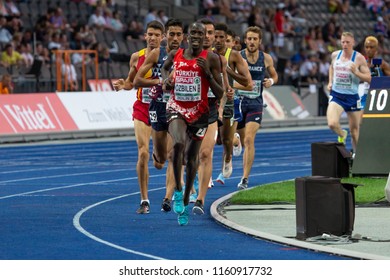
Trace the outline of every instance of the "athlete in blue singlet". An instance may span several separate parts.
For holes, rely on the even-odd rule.
[[[244,148],[245,146],[243,157],[243,174],[240,183],[236,186],[240,189],[246,189],[248,186],[248,179],[254,159],[255,153],[254,143],[256,134],[261,125],[263,109],[263,87],[268,88],[278,81],[278,76],[274,66],[273,60],[270,55],[258,50],[262,41],[262,30],[258,27],[248,27],[244,35],[246,45],[246,49],[242,50],[241,54],[248,64],[253,84],[252,90],[248,90],[235,83],[235,88],[238,89],[236,93],[239,97],[241,101],[240,107],[241,109],[242,117],[237,126],[237,130],[243,140]],[[267,71],[270,78],[265,78]]]

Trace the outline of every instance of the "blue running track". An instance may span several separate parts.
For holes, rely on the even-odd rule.
[[[165,170],[155,170],[150,161],[150,180],[149,189],[151,204],[151,213],[147,215],[136,214],[140,198],[136,172],[137,148],[134,140],[108,140],[107,141],[70,143],[66,142],[41,143],[26,145],[3,145],[0,150],[0,260],[139,260],[149,259],[206,260],[305,260],[310,259],[333,260],[346,258],[288,246],[254,238],[227,228],[215,222],[210,215],[209,208],[213,201],[236,190],[242,171],[241,157],[234,157],[232,177],[222,186],[215,182],[215,187],[209,190],[205,205],[207,212],[202,216],[190,216],[189,226],[177,225],[177,216],[172,212],[167,214],[160,211],[160,205],[165,193]],[[311,175],[310,143],[314,142],[334,141],[335,137],[328,129],[281,132],[260,132],[256,138],[256,157],[249,180],[250,186]],[[215,146],[213,179],[220,173],[222,146]]]

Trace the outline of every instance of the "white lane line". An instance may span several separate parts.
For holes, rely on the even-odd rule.
[[[155,255],[147,254],[142,252],[129,249],[104,240],[94,235],[87,231],[81,226],[80,221],[81,216],[86,212],[91,209],[105,203],[110,202],[114,200],[120,199],[125,197],[135,195],[137,195],[141,192],[134,192],[134,193],[123,195],[105,200],[91,205],[78,212],[74,217],[73,221],[73,225],[74,225],[76,229],[86,236],[98,242],[114,248],[120,250],[133,254],[146,257],[151,259],[160,260],[167,260],[165,259]],[[154,191],[165,189],[165,187],[161,187],[156,189],[148,190],[149,192]]]
[[[129,177],[125,178],[118,179],[99,181],[86,183],[82,183],[70,185],[59,187],[43,189],[32,191],[14,194],[0,197],[0,200],[6,199],[14,197],[18,197],[32,194],[45,192],[63,189],[73,188],[83,186],[90,185],[94,185],[107,183],[123,181],[136,179],[139,177]]]
[[[0,184],[15,182],[27,181],[34,180],[48,179],[53,178],[64,177],[79,176],[95,174],[110,173],[117,172],[128,171],[131,169],[126,168],[122,169],[112,170],[100,171],[77,173],[65,174],[37,177],[31,177],[27,178],[10,180],[0,181]]]

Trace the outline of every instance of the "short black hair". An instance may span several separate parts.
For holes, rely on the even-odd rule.
[[[165,25],[165,28],[166,32],[168,30],[170,26],[176,26],[181,27],[184,31],[184,26],[182,21],[179,19],[173,18],[169,18]]]
[[[216,23],[215,26],[215,30],[224,31],[227,35],[228,27],[225,23]]]

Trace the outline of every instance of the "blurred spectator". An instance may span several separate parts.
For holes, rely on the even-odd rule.
[[[45,14],[39,17],[36,23],[34,28],[37,40],[43,42],[48,42],[51,33],[53,28],[52,27],[52,23],[51,25],[50,19],[54,13],[54,9],[52,8],[48,8]]]
[[[101,7],[96,7],[93,14],[91,14],[88,21],[88,25],[92,28],[97,28],[101,30],[104,30],[106,27],[106,20],[104,17],[103,12],[103,8]]]
[[[96,40],[95,31],[87,24],[82,24],[84,25],[80,25],[79,33],[82,40],[82,43],[88,48],[98,40]]]
[[[4,4],[6,9],[9,16],[16,17],[20,17],[21,15],[20,11],[18,7],[15,2],[16,1],[10,0],[4,0]]]
[[[210,0],[203,0],[202,3],[203,8],[204,12],[204,14],[209,15],[209,14],[212,15],[220,14],[219,6],[217,2],[218,1]]]
[[[323,39],[322,31],[320,27],[318,26],[317,25],[315,29],[316,35],[316,40],[315,38],[316,43],[316,47],[317,47],[319,53],[326,53],[327,51],[327,46],[324,40]]]
[[[5,5],[5,4],[4,0],[0,0],[0,15],[5,16],[5,17],[9,16],[7,9]]]
[[[70,45],[67,34],[65,33],[60,33],[60,36],[59,41],[61,45],[61,49],[70,49]]]
[[[54,32],[51,36],[51,38],[48,44],[48,48],[50,51],[53,50],[58,50],[63,49],[61,43],[60,38],[61,40],[61,34],[58,32]]]
[[[124,31],[125,29],[125,24],[122,22],[121,17],[121,12],[119,11],[114,11],[111,25],[112,25],[114,31]]]
[[[61,7],[56,7],[54,11],[54,12],[50,18],[50,22],[53,28],[61,31],[65,31],[65,30],[69,29],[69,25],[66,18],[64,16]]]
[[[24,31],[22,37],[21,43],[27,43],[32,44],[34,39],[33,38],[33,31],[30,29],[28,29]]]
[[[164,10],[159,10],[157,13],[157,20],[163,24],[165,27],[165,23],[168,21],[168,17],[166,15]]]
[[[264,20],[261,9],[259,6],[253,6],[250,14],[247,20],[248,26],[257,26],[261,28],[261,29],[265,29],[266,25],[266,23]]]
[[[235,15],[235,20],[239,22],[246,22],[252,10],[256,3],[255,2],[257,1],[249,0],[231,0],[230,3],[230,9],[236,16]]]
[[[147,24],[152,21],[155,20],[157,20],[157,10],[155,8],[151,7],[146,15],[144,19],[143,25],[145,29],[146,28]],[[145,31],[147,30],[143,30]]]
[[[293,18],[305,18],[304,12],[303,11],[300,6],[300,5],[297,0],[289,0],[284,2],[287,2],[287,6],[286,8],[287,10]]]
[[[340,13],[344,14],[348,12],[349,8],[349,1],[351,0],[329,0],[327,1],[328,5],[328,9],[330,13]]]
[[[13,88],[12,78],[10,74],[3,74],[3,75],[0,82],[0,94],[9,94],[13,93]]]
[[[382,15],[384,19],[386,24],[389,25],[390,23],[390,0],[385,0],[385,6],[384,4]],[[390,33],[389,36],[390,38]]]
[[[332,15],[326,24],[322,27],[323,39],[326,44],[335,45],[336,47],[338,39],[337,34],[337,20],[334,14],[333,17]]]
[[[111,10],[110,9],[104,8],[103,11],[103,16],[105,20],[105,29],[107,29],[113,31],[114,31],[113,20],[113,15]]]
[[[14,46],[14,49],[17,49],[20,45],[22,41],[23,36],[22,33],[17,33],[13,34],[13,35],[12,39],[10,43]]]
[[[295,37],[296,33],[295,31],[295,27],[292,21],[291,20],[292,18],[290,14],[286,11],[284,14],[284,19],[283,28],[284,36],[287,37]]]
[[[12,17],[9,21],[8,19],[7,28],[11,34],[14,34],[19,32],[23,32],[23,26],[21,21],[20,18],[16,17]]]
[[[6,27],[7,25],[7,20],[4,16],[0,15],[0,43],[9,43],[12,39],[12,35]]]
[[[106,0],[105,3],[105,7],[111,10],[112,11],[118,11],[118,6],[116,2],[114,1],[116,0]]]
[[[315,84],[319,81],[317,79],[319,72],[317,71],[319,71],[317,63],[317,58],[315,54],[314,53],[310,53],[308,57],[299,68],[300,78],[301,76],[301,82],[307,83],[310,84]]]
[[[382,9],[384,5],[384,2],[381,0],[364,0],[364,1],[366,5],[366,9],[370,11],[373,19],[377,18],[377,16],[380,16]]]
[[[284,28],[283,30],[284,24],[284,16],[285,4],[280,2],[277,6],[275,15],[274,19],[275,29],[273,33],[274,33],[274,46],[277,53],[278,53],[280,49],[284,47]]]
[[[376,23],[374,25],[374,33],[377,35],[383,35],[385,37],[389,36],[388,35],[388,28],[386,24],[381,16],[378,16]]]
[[[319,76],[320,82],[322,82],[327,85],[329,76],[330,61],[330,57],[329,53],[320,53],[319,58]]]
[[[31,44],[25,43],[21,43],[19,47],[19,51],[21,55],[22,56],[24,61],[24,66],[25,64],[26,68],[30,68],[32,66],[34,59],[32,51],[32,47]]]
[[[390,50],[387,46],[385,42],[385,37],[381,34],[380,34],[376,36],[378,40],[378,55],[382,56],[389,55],[390,55]]]
[[[36,59],[42,60],[44,64],[49,65],[50,65],[51,61],[50,52],[43,44],[42,42],[37,42],[35,46],[35,50],[34,54]]]
[[[285,82],[282,84],[289,84],[295,86],[293,87],[298,87],[299,75],[299,65],[295,63],[292,63],[291,60],[287,60],[284,70],[284,73],[283,78]]]
[[[135,20],[131,20],[127,25],[127,27],[125,31],[123,32],[123,36],[125,40],[138,39],[144,39],[144,29],[142,23]]]
[[[71,91],[77,91],[79,87],[77,77],[77,73],[74,65],[69,61],[64,61],[62,57],[63,56],[58,56],[60,60],[61,66],[61,72],[63,76],[64,79],[66,79],[65,85],[67,82],[68,90]]]
[[[2,65],[6,67],[10,67],[13,68],[14,66],[18,66],[23,65],[24,61],[23,58],[20,53],[15,50],[13,45],[10,43],[9,43],[5,45],[4,49],[1,54],[0,60]]]
[[[78,66],[82,64],[82,63],[87,64],[89,64],[91,60],[90,56],[89,54],[85,54],[77,52],[76,52],[72,54],[71,59],[73,65]],[[86,49],[84,45],[79,45],[81,46],[77,49],[74,50],[84,50]]]
[[[307,56],[306,57],[306,52],[305,48],[301,47],[297,53],[292,56],[290,60],[291,60],[292,64],[294,64],[298,65],[298,67],[305,61]]]

